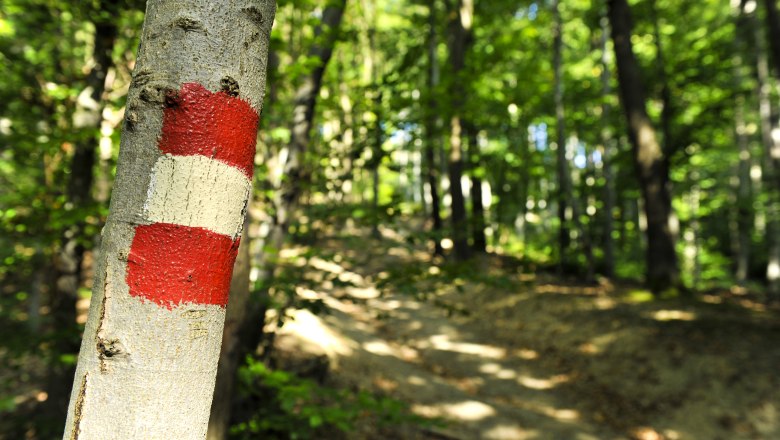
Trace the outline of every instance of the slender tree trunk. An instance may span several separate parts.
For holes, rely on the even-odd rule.
[[[689,193],[685,198],[685,202],[691,209],[692,213],[689,226],[689,234],[684,234],[685,245],[686,249],[685,255],[688,260],[688,269],[691,274],[692,288],[697,289],[701,279],[701,251],[700,238],[701,234],[700,229],[699,209],[700,207],[701,193],[699,181],[700,177],[697,170],[693,169],[687,176],[692,188]]]
[[[750,237],[753,223],[752,208],[753,197],[751,189],[750,172],[751,157],[744,113],[745,107],[744,96],[740,96],[737,100],[735,111],[736,136],[739,155],[737,199],[736,203],[737,209],[737,239],[736,277],[738,284],[744,286],[749,274],[749,254],[751,241]]]
[[[532,156],[529,137],[527,135],[528,124],[521,120],[516,125],[518,133],[516,137],[518,144],[518,154],[521,160],[520,175],[517,191],[517,196],[519,212],[518,215],[519,219],[515,220],[516,227],[515,227],[519,240],[524,244],[523,249],[523,257],[525,257],[525,249],[527,249],[527,243],[528,237],[532,236],[532,225],[526,220],[528,212],[528,200],[531,193],[531,178],[530,171],[531,167],[530,160]],[[496,214],[499,224],[503,221],[504,217],[499,211]],[[498,188],[503,187],[503,183],[499,182]],[[501,202],[497,207],[501,208]],[[522,133],[526,134],[525,139]]]
[[[470,255],[468,242],[468,227],[465,206],[465,201],[462,189],[461,182],[463,171],[463,129],[462,114],[464,110],[463,90],[465,85],[463,75],[466,51],[470,43],[473,17],[473,0],[457,0],[455,7],[450,13],[453,18],[450,24],[452,35],[450,49],[450,63],[454,79],[451,84],[452,114],[450,121],[450,146],[448,174],[450,183],[450,192],[452,205],[451,219],[455,258],[460,261],[466,260]]]
[[[462,132],[461,119],[457,116],[452,116],[450,123],[450,148],[448,174],[450,183],[451,207],[451,223],[454,248],[455,258],[460,261],[466,260],[470,255],[468,243],[468,235],[465,205],[465,199],[462,190],[461,183],[463,162],[462,157]]]
[[[667,73],[663,44],[662,44],[656,7],[656,0],[652,0],[651,5],[653,20],[653,31],[656,49],[656,65],[661,86],[661,97],[662,107],[661,118],[662,148],[667,158],[674,152],[676,148],[673,137],[672,128],[673,111],[670,86]]]
[[[192,0],[175,2],[149,1],[137,64],[129,94],[116,180],[95,277],[92,301],[79,357],[64,435],[64,439],[145,439],[156,438],[203,439],[206,434],[225,315],[229,284],[251,186],[256,130],[264,92],[266,59],[275,6],[274,1],[245,1],[227,4]]]
[[[569,206],[571,206],[573,224],[578,232],[578,240],[581,251],[585,254],[586,265],[585,280],[589,282],[593,281],[595,273],[595,265],[593,255],[590,232],[587,224],[582,221],[583,217],[583,211],[580,204],[580,200],[573,193],[573,186],[570,173],[565,176],[567,188],[572,188],[569,197]]]
[[[759,101],[760,130],[764,149],[762,165],[762,175],[765,183],[764,187],[767,194],[767,203],[766,210],[767,224],[766,228],[767,262],[766,277],[770,294],[775,296],[780,295],[780,140],[773,135],[773,130],[778,129],[772,115],[770,72],[766,48],[762,34],[753,16],[749,14],[748,19],[751,27],[755,29],[754,37],[756,57],[757,94]]]
[[[553,58],[554,80],[554,99],[556,118],[556,144],[558,192],[556,199],[558,208],[559,230],[558,244],[559,252],[559,259],[557,268],[559,275],[564,274],[570,240],[570,233],[568,225],[571,214],[568,208],[568,199],[571,189],[568,185],[569,170],[566,155],[565,112],[563,100],[564,96],[562,72],[562,51],[563,45],[562,36],[563,26],[559,8],[559,0],[553,0],[552,5],[553,17]]]
[[[679,285],[679,272],[673,234],[670,227],[670,218],[672,214],[671,199],[668,187],[669,181],[667,160],[657,139],[655,130],[647,114],[645,98],[639,66],[634,56],[631,40],[632,25],[630,9],[626,0],[608,0],[609,16],[616,59],[621,99],[628,126],[629,135],[634,149],[634,159],[644,202],[645,213],[647,218],[646,281],[653,291],[657,292]]]
[[[480,253],[485,253],[487,245],[486,241],[485,228],[486,225],[484,207],[482,196],[482,179],[473,171],[480,166],[480,152],[477,129],[470,122],[465,125],[468,142],[468,151],[469,165],[472,171],[470,179],[471,181],[471,188],[470,192],[471,200],[471,216],[472,238],[473,242],[472,247],[473,250]]]
[[[431,215],[434,246],[434,256],[440,256],[444,254],[441,244],[441,235],[443,227],[440,209],[440,202],[438,185],[440,180],[436,158],[436,149],[438,135],[437,124],[437,99],[435,94],[439,81],[439,70],[437,53],[436,20],[435,2],[430,2],[428,24],[429,28],[428,67],[428,107],[425,119],[425,160],[426,178],[428,185],[431,202],[430,216]]]
[[[382,121],[382,93],[380,88],[378,64],[374,58],[377,52],[375,42],[375,29],[371,29],[369,37],[369,45],[372,69],[371,75],[374,90],[373,109],[375,117],[373,132],[373,150],[370,164],[372,180],[372,210],[374,214],[372,217],[372,236],[376,238],[380,238],[379,225],[379,201],[380,179],[379,169],[381,165],[383,154],[382,146],[384,138],[383,130],[381,125]]]
[[[345,6],[347,0],[341,0],[329,4],[323,12],[321,24],[315,30],[315,43],[308,52],[308,57],[319,59],[320,63],[305,77],[295,93],[291,138],[287,157],[282,169],[284,178],[281,188],[277,188],[275,198],[276,223],[281,230],[286,232],[290,217],[296,208],[304,185],[308,183],[309,179],[303,163],[305,153],[309,150],[311,132],[313,125],[316,101],[321,89],[323,75],[333,52]]]
[[[778,11],[777,0],[764,0],[766,10],[765,17],[768,34],[769,46],[772,56],[776,78],[780,81],[780,14]]]
[[[614,226],[613,218],[616,200],[612,163],[614,144],[610,121],[611,107],[607,100],[611,93],[610,78],[610,66],[609,53],[607,49],[608,35],[608,20],[605,16],[601,21],[602,37],[601,45],[602,51],[602,72],[601,76],[602,84],[602,137],[603,150],[602,159],[603,165],[602,169],[605,181],[604,192],[604,234],[603,239],[604,261],[604,273],[610,277],[614,276],[615,267],[614,246],[614,241],[612,237]]]
[[[736,171],[737,181],[737,187],[735,193],[735,204],[737,208],[734,214],[732,233],[733,233],[733,248],[736,256],[735,273],[737,284],[743,287],[746,283],[749,275],[751,236],[753,222],[753,213],[752,206],[753,202],[752,185],[750,174],[750,169],[752,160],[750,152],[750,142],[745,115],[745,95],[741,93],[737,96],[735,108],[735,137],[738,150],[739,163]],[[750,64],[745,58],[749,52],[748,48],[753,45],[748,43],[753,39],[753,31],[749,23],[750,19],[744,9],[745,5],[742,1],[736,20],[734,69],[733,77],[735,89],[742,90],[745,79],[750,74],[744,71]]]
[[[352,158],[354,146],[354,131],[353,104],[349,93],[350,91],[347,82],[342,82],[339,86],[341,117],[343,125],[342,142],[340,178],[342,191],[343,191],[341,200],[343,204],[350,201],[353,189],[353,160]],[[345,62],[340,62],[338,66],[343,66]]]

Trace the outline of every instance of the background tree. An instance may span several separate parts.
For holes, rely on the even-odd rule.
[[[629,136],[634,147],[634,157],[642,191],[647,221],[647,246],[646,261],[648,282],[653,289],[659,291],[677,285],[679,277],[674,239],[670,226],[670,218],[672,210],[668,186],[668,165],[667,160],[656,138],[655,131],[647,115],[641,76],[631,45],[631,14],[626,0],[610,0],[608,4],[622,102],[629,130]]]
[[[465,57],[471,42],[471,29],[474,18],[474,6],[472,0],[454,0],[447,3],[451,36],[449,51],[449,62],[453,77],[450,81],[451,114],[450,119],[449,154],[448,168],[449,188],[451,199],[451,222],[453,242],[456,259],[463,260],[470,256],[468,240],[468,228],[465,205],[461,182],[463,171],[463,158],[464,154],[463,141],[464,136],[462,114],[465,105],[461,91],[463,70],[465,65]]]

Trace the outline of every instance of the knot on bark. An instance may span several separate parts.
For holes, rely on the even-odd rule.
[[[220,82],[221,90],[228,95],[234,97],[239,97],[240,88],[238,83],[235,79],[230,76],[224,76]]]
[[[205,31],[203,24],[198,20],[191,17],[184,16],[180,16],[175,19],[171,22],[171,26],[180,28],[186,32],[193,31]]]
[[[104,360],[127,355],[125,348],[118,339],[111,339],[98,337],[96,347],[101,362]]]
[[[241,12],[246,15],[248,19],[256,25],[261,26],[264,21],[264,17],[262,11],[256,7],[252,6],[248,7],[242,9]]]

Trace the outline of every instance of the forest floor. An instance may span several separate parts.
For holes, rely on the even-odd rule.
[[[281,359],[328,356],[330,384],[368,390],[406,402],[413,413],[446,421],[442,426],[379,431],[371,426],[359,426],[354,438],[465,439],[671,439],[778,439],[780,430],[780,312],[751,299],[728,291],[703,294],[687,299],[653,299],[649,293],[631,285],[565,283],[550,275],[532,273],[516,260],[489,254],[462,266],[434,265],[423,247],[391,229],[381,229],[382,238],[372,238],[364,231],[346,229],[337,234],[316,238],[305,259],[306,246],[290,250],[284,255],[305,268],[315,287],[297,289],[300,296],[324,301],[329,313],[316,315],[299,309],[278,332],[277,351]]]

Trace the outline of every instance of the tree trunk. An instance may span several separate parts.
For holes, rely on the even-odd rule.
[[[760,29],[756,24],[753,16],[749,16],[750,24],[755,30],[754,39],[755,43],[756,63],[757,91],[759,106],[760,128],[763,147],[762,174],[767,194],[766,214],[767,218],[766,236],[767,252],[767,262],[766,277],[770,294],[775,296],[780,295],[780,140],[773,136],[773,130],[777,129],[772,113],[770,74],[769,63],[764,42]]]
[[[455,9],[449,12],[453,19],[450,24],[452,36],[450,48],[450,61],[453,77],[451,84],[452,114],[450,121],[450,146],[448,174],[450,183],[451,207],[451,219],[455,258],[460,261],[466,260],[470,254],[468,242],[468,226],[467,222],[464,197],[461,184],[463,169],[463,133],[462,114],[464,110],[463,90],[465,85],[463,75],[466,51],[470,43],[473,17],[473,0],[457,0]]]
[[[436,158],[436,147],[438,134],[437,125],[437,102],[435,91],[439,81],[439,70],[437,52],[435,1],[429,4],[429,35],[428,60],[429,64],[428,75],[428,111],[425,121],[425,131],[426,139],[425,146],[426,174],[431,202],[431,214],[434,248],[434,256],[443,256],[443,250],[441,244],[441,235],[443,227],[440,209],[440,202],[438,185],[439,176]]]
[[[381,125],[382,121],[382,95],[379,71],[377,67],[378,64],[374,58],[376,54],[375,33],[375,29],[369,30],[369,48],[371,60],[371,75],[374,92],[373,103],[373,111],[375,118],[373,125],[373,140],[371,144],[373,148],[372,155],[369,165],[371,171],[372,183],[372,210],[374,214],[372,217],[372,228],[371,235],[375,238],[380,238],[379,223],[380,219],[379,212],[380,175],[379,171],[384,153],[382,147],[384,139],[384,133]]]
[[[634,160],[643,197],[645,213],[647,218],[646,281],[653,291],[657,292],[679,285],[679,271],[673,236],[669,221],[672,213],[671,200],[668,187],[669,181],[667,160],[656,137],[656,133],[647,114],[645,98],[639,66],[634,56],[631,40],[631,15],[627,0],[608,0],[609,16],[616,59],[621,100],[628,125],[629,136],[634,150]]]
[[[353,189],[353,158],[355,125],[353,115],[354,107],[350,97],[350,88],[346,82],[342,82],[339,86],[339,103],[341,111],[341,121],[343,124],[343,129],[341,145],[341,160],[339,176],[340,184],[342,191],[342,195],[341,199],[342,203],[347,203],[351,201]],[[340,74],[344,75],[344,61],[337,64],[341,67]]]
[[[653,33],[656,49],[656,65],[658,73],[659,82],[661,83],[661,95],[662,109],[661,114],[662,150],[668,158],[676,149],[672,132],[673,107],[672,106],[671,91],[668,78],[666,66],[666,61],[662,44],[656,7],[656,0],[653,0],[650,5],[653,17]]]
[[[605,183],[604,190],[604,232],[603,239],[604,261],[604,274],[610,277],[614,276],[615,269],[614,242],[612,235],[614,227],[613,214],[616,199],[612,164],[614,141],[610,123],[611,107],[606,98],[612,93],[610,83],[609,64],[609,57],[607,49],[608,33],[608,21],[605,16],[601,21],[602,35],[601,47],[602,51],[602,73],[601,77],[602,85],[602,135],[603,153],[602,158]]]
[[[244,1],[239,4],[191,0],[175,2],[148,1],[139,55],[129,94],[116,180],[95,277],[93,295],[70,402],[64,438],[81,440],[114,438],[131,439],[167,438],[203,439],[206,433],[225,316],[229,284],[251,186],[256,130],[264,92],[266,58],[275,5],[272,1]]]
[[[485,254],[487,245],[486,242],[485,227],[486,225],[484,207],[482,196],[482,179],[473,171],[480,166],[480,150],[478,142],[478,133],[476,128],[470,122],[465,125],[468,142],[468,151],[469,165],[472,172],[470,177],[471,183],[471,188],[470,192],[471,200],[471,213],[472,241],[473,239],[472,249],[477,252]]]
[[[689,260],[688,270],[691,274],[691,282],[694,289],[698,288],[701,278],[701,245],[700,241],[701,231],[699,213],[701,196],[700,183],[699,184],[700,177],[699,172],[694,168],[688,175],[688,180],[691,184],[691,189],[688,195],[684,199],[685,203],[689,206],[692,212],[690,220],[689,231],[691,233],[684,236],[686,249],[685,255]]]
[[[769,44],[775,71],[775,75],[780,81],[780,13],[778,13],[777,0],[764,0],[766,11],[765,13]]]
[[[735,137],[738,150],[739,164],[736,171],[737,183],[735,194],[735,210],[731,228],[733,249],[736,256],[735,275],[738,285],[745,286],[749,275],[751,236],[753,221],[753,213],[752,206],[753,202],[752,185],[750,170],[752,160],[750,150],[750,143],[745,114],[745,95],[741,93],[737,95],[735,109]],[[749,64],[745,59],[745,54],[749,53],[750,42],[753,38],[753,31],[749,23],[750,19],[745,11],[745,3],[741,2],[736,21],[736,25],[734,45],[734,86],[736,90],[743,90],[745,79],[750,74],[744,71]]]
[[[553,0],[552,9],[554,17],[553,30],[553,58],[554,80],[554,99],[556,118],[557,172],[558,188],[557,199],[559,226],[558,244],[559,250],[558,272],[561,276],[565,271],[568,249],[570,242],[570,234],[568,225],[571,215],[567,202],[571,189],[568,185],[569,170],[566,155],[565,112],[563,100],[562,57],[562,33],[563,27],[560,13],[558,0]]]
[[[315,42],[308,52],[308,57],[321,60],[310,74],[305,77],[295,93],[291,138],[285,161],[281,164],[283,180],[275,190],[274,201],[276,215],[275,224],[285,236],[289,222],[289,218],[296,209],[303,187],[309,180],[303,164],[304,156],[309,149],[311,132],[313,125],[316,101],[321,88],[323,75],[333,52],[345,6],[347,0],[342,0],[330,3],[323,12],[321,24],[315,29]]]
[[[738,96],[735,108],[735,127],[739,157],[739,164],[737,174],[738,182],[736,206],[736,212],[737,238],[736,278],[739,285],[744,286],[748,278],[749,272],[749,254],[751,241],[750,237],[753,223],[752,208],[753,198],[751,188],[750,172],[751,158],[744,112],[745,108],[744,96]]]

